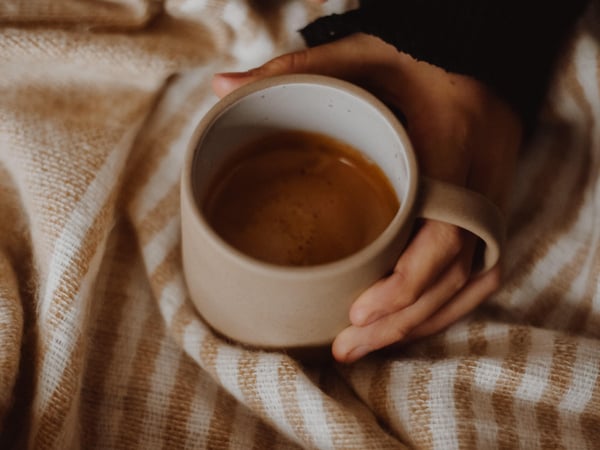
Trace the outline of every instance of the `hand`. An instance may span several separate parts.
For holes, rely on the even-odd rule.
[[[473,78],[448,72],[436,66],[417,60],[375,37],[362,34],[356,34],[332,43],[280,56],[255,69],[242,73],[217,74],[213,80],[213,88],[220,97],[250,81],[284,73],[316,73],[342,78],[363,86],[405,116],[407,131],[413,143],[421,171],[430,177],[470,188],[485,195],[499,206],[505,209],[521,137],[521,124],[516,114],[484,85]],[[472,276],[471,271],[476,243],[475,237],[462,229],[445,223],[428,220],[422,222],[399,259],[392,274],[374,284],[355,301],[349,313],[351,325],[338,335],[332,346],[333,357],[342,362],[352,362],[372,351],[392,344],[433,334],[443,329],[473,310],[499,287],[501,276],[500,264],[484,275]]]

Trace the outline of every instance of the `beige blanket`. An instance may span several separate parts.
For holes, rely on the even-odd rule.
[[[511,210],[507,278],[504,288],[479,310],[439,336],[347,366],[305,367],[284,354],[247,351],[223,342],[203,324],[187,297],[181,269],[178,182],[184,148],[195,124],[215,99],[209,88],[212,72],[249,67],[302,44],[295,30],[320,14],[352,7],[352,1],[331,1],[322,9],[299,0],[5,0],[0,3],[0,448],[169,449],[185,448],[278,449],[493,448],[600,449],[600,16],[590,8],[565,52],[534,141],[523,153]]]

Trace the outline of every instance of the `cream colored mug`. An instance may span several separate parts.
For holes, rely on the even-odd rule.
[[[293,349],[328,346],[337,334],[349,324],[348,314],[351,305],[361,292],[392,270],[409,237],[415,218],[420,217],[444,221],[471,231],[485,244],[483,271],[490,269],[499,260],[504,238],[504,219],[498,208],[478,193],[420,176],[412,146],[403,126],[385,105],[365,90],[347,82],[319,75],[295,74],[264,79],[244,86],[218,101],[199,123],[189,144],[181,179],[182,254],[185,277],[191,299],[201,315],[217,332],[240,343],[263,348]],[[390,224],[373,243],[349,256],[330,263],[305,267],[279,266],[260,261],[243,254],[224,241],[209,225],[198,202],[205,194],[215,176],[243,143],[280,129],[310,131],[325,134],[350,144],[379,166],[389,179],[400,201],[400,207]]]

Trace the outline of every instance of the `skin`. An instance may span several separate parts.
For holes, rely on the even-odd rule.
[[[251,81],[270,76],[289,73],[316,73],[346,79],[366,88],[405,116],[407,131],[414,145],[421,171],[428,176],[469,188],[485,195],[502,208],[506,208],[508,196],[522,134],[521,122],[514,111],[484,85],[473,78],[449,72],[428,63],[417,60],[375,37],[363,34],[356,34],[332,43],[280,56],[259,67],[246,72],[216,74],[213,79],[213,89],[217,95],[222,96]],[[340,362],[353,362],[373,351],[397,343],[402,343],[437,333],[469,313],[499,288],[501,281],[501,262],[485,275],[476,276],[471,273],[476,243],[475,237],[462,229],[442,222],[428,220],[420,222],[411,241],[399,258],[392,274],[378,281],[355,301],[349,313],[351,325],[339,334],[332,345],[333,356]]]

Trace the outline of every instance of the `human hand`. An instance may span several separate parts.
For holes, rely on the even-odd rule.
[[[516,114],[483,84],[472,78],[448,72],[431,64],[417,60],[375,37],[363,34],[355,34],[332,43],[280,56],[255,69],[241,73],[217,74],[213,80],[213,90],[221,96],[251,81],[285,73],[318,73],[348,80],[364,87],[390,106],[401,111],[406,119],[406,127],[413,144],[421,171],[429,177],[467,187],[483,194],[499,206],[505,209],[521,137],[521,124]],[[351,324],[336,337],[332,347],[333,356],[340,362],[353,362],[370,352],[392,344],[433,334],[445,328],[474,309],[499,287],[501,278],[500,264],[481,276],[471,274],[477,238],[466,231],[449,224],[426,219],[419,226],[404,252],[400,256],[392,274],[375,283],[354,302],[349,313]]]

